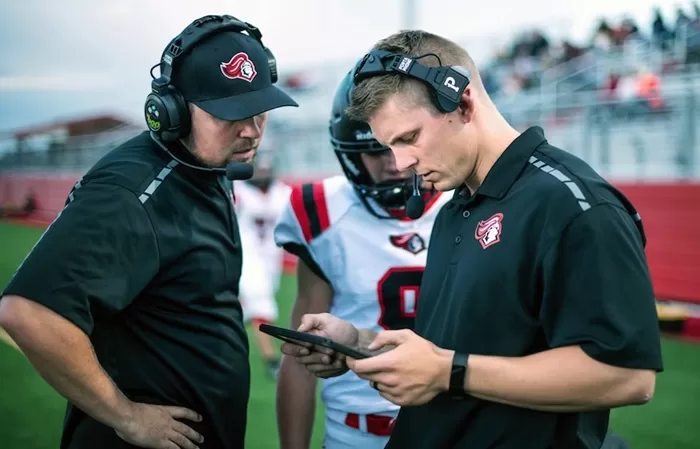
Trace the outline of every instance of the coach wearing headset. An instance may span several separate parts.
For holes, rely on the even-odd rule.
[[[242,257],[237,222],[233,210],[230,178],[251,176],[245,164],[253,160],[265,127],[267,110],[297,104],[273,85],[277,75],[271,51],[263,47],[258,29],[229,16],[207,16],[192,23],[164,51],[160,77],[155,79],[144,109],[149,130],[116,148],[91,168],[70,192],[66,205],[10,281],[0,302],[0,322],[38,371],[69,402],[61,448],[194,448],[243,449],[250,382],[248,344],[237,296]]]
[[[506,122],[491,101],[466,50],[445,38],[419,31],[404,31],[382,40],[357,64],[349,116],[369,123],[377,140],[392,148],[398,170],[412,169],[439,190],[456,190],[453,198],[440,212],[434,226],[416,310],[415,331],[385,331],[375,335],[327,314],[304,315],[300,328],[347,344],[390,350],[362,360],[344,360],[285,343],[283,350],[321,377],[336,376],[349,367],[391,401],[402,406],[387,448],[600,449],[606,435],[610,408],[645,403],[653,397],[656,372],[663,368],[653,292],[644,253],[645,240],[641,220],[631,204],[583,161],[549,144],[537,126],[519,133]]]

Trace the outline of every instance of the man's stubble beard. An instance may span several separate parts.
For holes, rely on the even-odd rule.
[[[229,162],[228,158],[224,160],[218,164],[213,164],[208,161],[200,155],[195,144],[194,138],[192,132],[188,136],[182,139],[184,145],[188,152],[192,155],[196,162],[205,167],[210,168],[225,168]]]

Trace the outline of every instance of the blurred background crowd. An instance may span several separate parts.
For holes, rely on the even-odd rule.
[[[622,179],[645,177],[668,179],[700,176],[696,134],[696,88],[700,79],[700,6],[694,2],[677,6],[675,10],[654,8],[651,23],[640,23],[632,16],[600,17],[597,23],[588,23],[589,37],[582,39],[569,38],[565,32],[550,33],[546,26],[511,30],[507,41],[491,42],[487,47],[493,51],[477,61],[488,89],[507,118],[520,130],[534,123],[546,126],[550,140],[583,157],[603,173]],[[299,100],[301,108],[273,113],[266,143],[273,147],[284,141],[278,168],[282,174],[295,177],[320,176],[340,172],[328,143],[327,123],[330,100],[337,83],[353,63],[353,59],[342,60],[320,61],[281,69],[281,86]],[[79,171],[93,163],[103,154],[138,129],[144,129],[136,110],[128,115],[110,112],[62,117],[42,122],[26,122],[0,133],[0,171],[61,167]],[[456,39],[468,49],[474,47],[472,39]]]

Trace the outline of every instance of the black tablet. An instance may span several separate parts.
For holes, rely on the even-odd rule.
[[[336,342],[327,338],[312,334],[275,326],[264,323],[258,327],[261,331],[274,337],[293,344],[307,343],[328,348],[352,358],[357,359],[363,359],[374,356],[369,351],[365,351],[342,344]]]

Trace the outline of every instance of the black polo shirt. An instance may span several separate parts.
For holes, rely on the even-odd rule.
[[[652,286],[645,258],[641,221],[630,203],[583,161],[547,143],[540,128],[531,128],[519,136],[503,153],[473,196],[464,188],[441,211],[436,220],[420,292],[415,332],[440,347],[475,354],[515,357],[523,356],[562,346],[580,345],[589,356],[606,364],[631,368],[662,369],[659,334]],[[555,449],[599,448],[607,432],[609,412],[548,413],[471,398],[456,400],[443,393],[424,406],[402,407],[388,448]]]
[[[191,169],[177,163],[144,133],[118,147],[96,164],[74,187],[62,212],[35,246],[5,290],[4,295],[20,295],[44,305],[78,326],[90,337],[100,363],[124,394],[133,401],[189,407],[203,415],[202,423],[187,423],[206,438],[200,449],[243,449],[249,388],[248,342],[237,292],[242,260],[238,227],[232,204],[231,183],[221,176]],[[129,447],[114,432],[69,404],[61,448],[79,449],[99,447],[105,449]],[[186,152],[173,147],[183,159]]]

